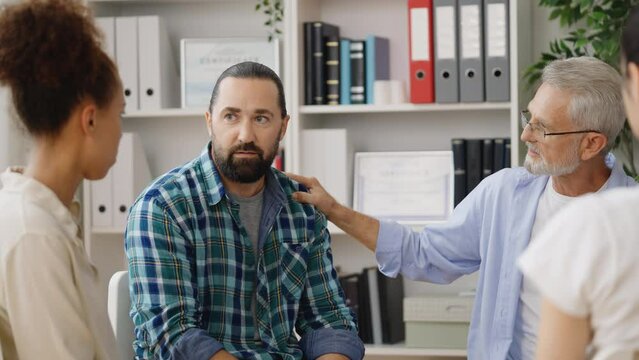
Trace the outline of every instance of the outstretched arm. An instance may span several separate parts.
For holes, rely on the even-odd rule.
[[[325,214],[329,221],[333,222],[337,226],[356,239],[371,250],[375,251],[377,244],[377,239],[380,225],[378,220],[349,208],[337,202],[322,186],[316,178],[287,173],[290,178],[304,185],[308,190],[308,192],[297,192],[293,194],[293,199],[300,202],[314,205],[320,211]]]

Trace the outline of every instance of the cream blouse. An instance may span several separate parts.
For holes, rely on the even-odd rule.
[[[29,359],[116,359],[115,340],[107,318],[106,299],[99,298],[97,271],[88,259],[82,239],[78,236],[79,228],[69,210],[48,187],[29,177],[10,170],[0,175],[2,186],[0,190],[0,360]]]

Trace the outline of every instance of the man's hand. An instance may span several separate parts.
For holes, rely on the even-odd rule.
[[[226,350],[222,349],[214,354],[215,355],[209,359],[211,360],[238,360],[228,352]]]
[[[330,221],[332,217],[332,212],[338,205],[337,201],[325,190],[317,179],[313,177],[307,177],[290,173],[286,173],[287,176],[305,186],[308,190],[308,192],[297,192],[293,193],[293,199],[299,202],[304,203],[312,204],[320,211],[326,215]]]
[[[326,215],[327,219],[369,248],[370,250],[375,251],[380,224],[378,220],[358,212],[338,203],[321,185],[317,179],[312,177],[306,177],[289,173],[285,174],[291,178],[307,187],[308,192],[297,192],[293,193],[293,199],[299,202],[312,204],[320,211]]]

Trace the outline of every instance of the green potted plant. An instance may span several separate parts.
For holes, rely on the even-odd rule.
[[[268,29],[268,34],[269,42],[276,38],[282,33],[278,26],[281,22],[283,18],[283,7],[282,0],[258,0],[254,10],[260,11],[267,16],[267,20],[263,23]]]
[[[529,86],[536,84],[540,77],[542,69],[553,60],[585,55],[597,57],[618,69],[620,56],[620,39],[622,28],[632,7],[639,4],[639,0],[539,0],[539,5],[552,9],[548,20],[558,20],[561,27],[570,27],[571,30],[567,36],[551,41],[549,51],[542,53],[541,58],[526,70],[524,77]],[[624,168],[627,174],[639,179],[634,163],[633,138],[627,121],[623,130],[615,141],[615,150],[624,157]]]

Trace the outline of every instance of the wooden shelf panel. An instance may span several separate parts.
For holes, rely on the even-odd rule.
[[[403,344],[391,345],[375,345],[365,344],[366,351],[366,355],[404,356],[427,356],[450,357],[454,358],[467,356],[467,351],[458,349],[439,349],[417,348],[413,348],[407,347]]]
[[[475,103],[435,104],[414,104],[410,103],[402,104],[380,105],[305,105],[300,107],[300,114],[337,114],[360,113],[383,113],[406,112],[425,112],[448,111],[506,111],[510,110],[511,104],[507,102],[505,103]]]
[[[199,118],[204,119],[206,109],[191,109],[173,108],[168,109],[162,109],[150,111],[139,111],[131,112],[123,114],[123,119],[134,119],[157,118],[174,118],[178,119],[183,118]]]

